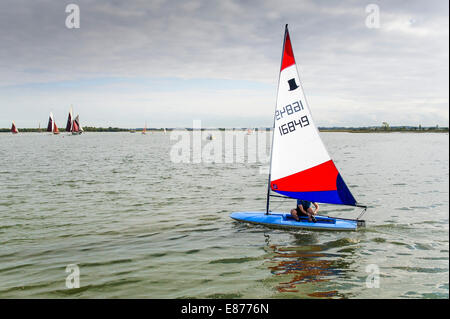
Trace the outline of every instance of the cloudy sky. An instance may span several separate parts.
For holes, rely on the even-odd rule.
[[[45,126],[49,112],[53,111],[57,123],[63,127],[70,104],[79,115],[84,126],[142,127],[146,120],[149,127],[169,127],[192,126],[192,120],[200,119],[205,127],[243,127],[268,126],[272,124],[285,23],[289,24],[291,39],[303,86],[316,123],[320,126],[353,126],[380,125],[384,120],[393,125],[433,125],[448,126],[449,29],[448,1],[363,1],[285,0],[248,1],[226,0],[165,1],[161,0],[111,1],[46,1],[0,0],[0,127],[9,127],[13,119],[19,127]],[[66,5],[76,3],[80,9],[80,29],[66,28]],[[379,7],[379,28],[368,28],[366,6],[372,3]]]

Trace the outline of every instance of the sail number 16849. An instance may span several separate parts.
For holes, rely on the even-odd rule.
[[[285,135],[296,130],[297,127],[302,128],[309,125],[309,120],[307,116],[303,116],[298,120],[294,120],[286,123],[280,126],[279,127],[279,131],[281,136]]]

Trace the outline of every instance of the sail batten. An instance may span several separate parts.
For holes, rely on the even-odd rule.
[[[320,137],[319,132],[315,124],[301,84],[287,26],[286,25],[278,86],[277,101],[274,119],[274,124],[270,172],[270,190],[289,197],[317,202],[356,206],[356,201],[343,180]]]

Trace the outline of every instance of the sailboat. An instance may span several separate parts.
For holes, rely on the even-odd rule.
[[[147,124],[145,122],[144,130],[143,128],[142,134],[144,134],[145,136],[147,128]]]
[[[368,207],[357,203],[336,167],[320,137],[319,132],[314,122],[301,85],[289,35],[288,27],[286,24],[278,86],[277,100],[274,118],[270,166],[268,181],[266,212],[234,212],[229,216],[235,220],[274,227],[337,230],[354,230],[365,226],[365,221],[360,219]],[[300,199],[313,202],[352,206],[364,208],[362,212],[357,219],[347,219],[316,215],[314,220],[309,221],[307,217],[300,217],[299,221],[295,220],[290,213],[270,212],[270,197],[281,197],[287,199]],[[309,150],[307,157],[303,153],[305,149]]]
[[[16,126],[14,121],[12,121],[11,133],[14,134],[20,133],[19,132]]]
[[[68,118],[67,120],[66,127],[65,131],[67,132],[71,132],[72,130],[73,114],[72,106],[69,111]]]
[[[83,133],[83,130],[80,124],[79,117],[78,113],[77,115],[74,119],[73,116],[73,111],[72,106],[69,111],[68,117],[66,125],[66,132],[69,132],[73,135],[79,135]]]
[[[54,120],[52,112],[50,112],[48,124],[47,128],[47,132],[52,132],[54,134],[58,134],[60,133],[56,124]]]
[[[82,134],[84,130],[83,129],[80,124],[79,117],[78,113],[77,115],[73,121],[72,123],[72,127],[71,129],[72,135],[78,135]]]

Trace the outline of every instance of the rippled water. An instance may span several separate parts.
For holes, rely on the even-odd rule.
[[[266,163],[173,163],[168,155],[174,142],[165,134],[91,133],[76,136],[31,134],[0,134],[0,298],[76,297],[93,298],[375,298],[449,298],[449,283],[449,156],[449,134],[375,134],[321,133],[322,137],[341,173],[358,201],[369,205],[366,230],[354,232],[285,231],[241,224],[229,218],[232,211],[265,209],[267,176],[259,171]],[[80,288],[66,289],[66,266],[74,263],[80,268]],[[360,211],[322,204],[325,214],[355,218]],[[365,282],[377,266],[380,273],[379,288],[369,288]],[[273,201],[272,210],[289,210],[293,203]]]

